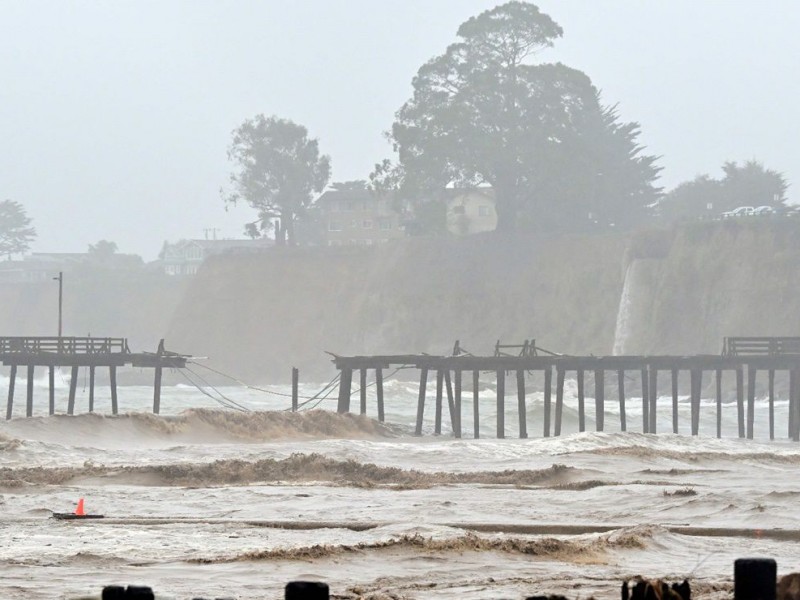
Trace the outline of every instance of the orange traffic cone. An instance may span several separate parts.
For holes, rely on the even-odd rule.
[[[78,502],[77,507],[74,514],[78,516],[83,516],[85,515],[84,506],[84,499],[80,498]]]

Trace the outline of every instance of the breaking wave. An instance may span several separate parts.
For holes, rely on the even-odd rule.
[[[390,486],[401,489],[423,489],[439,485],[468,484],[507,485],[558,485],[572,468],[557,464],[545,469],[533,470],[480,471],[459,473],[441,472],[425,472],[358,462],[354,460],[339,461],[313,453],[309,454],[294,454],[282,460],[266,459],[251,461],[229,459],[200,464],[186,463],[145,466],[110,467],[88,463],[80,467],[46,467],[0,468],[0,487],[17,487],[27,485],[57,485],[88,479],[105,480],[111,483],[121,483],[158,486],[212,486],[275,482],[322,482],[338,485],[362,487]]]
[[[641,527],[619,530],[587,539],[562,539],[549,537],[531,539],[499,537],[485,537],[469,532],[459,536],[440,539],[414,534],[408,534],[381,541],[344,545],[323,544],[310,546],[249,551],[233,556],[214,558],[195,558],[190,561],[203,564],[225,562],[271,560],[309,560],[366,551],[396,549],[441,552],[497,552],[545,557],[568,561],[578,559],[583,560],[600,556],[608,549],[643,549],[657,528]]]
[[[223,442],[261,442],[274,440],[335,438],[352,439],[395,436],[399,433],[393,428],[363,416],[318,410],[304,412],[272,411],[249,412],[245,413],[201,408],[187,410],[175,416],[160,416],[147,413],[132,413],[114,416],[89,413],[74,416],[60,415],[13,420],[0,425],[0,437],[5,431],[18,438],[72,445],[77,440],[102,446],[103,442],[114,445],[143,440],[161,440],[171,442],[206,443]]]

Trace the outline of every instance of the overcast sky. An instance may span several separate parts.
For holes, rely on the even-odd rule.
[[[164,240],[204,237],[204,229],[218,228],[219,237],[241,237],[242,224],[255,216],[245,206],[226,213],[219,192],[231,170],[225,155],[232,129],[257,113],[286,117],[306,126],[333,161],[333,181],[366,178],[374,163],[391,154],[383,134],[391,125],[393,114],[411,94],[410,81],[420,65],[452,43],[459,23],[500,2],[477,0],[198,0],[74,1],[0,0],[0,198],[22,202],[39,232],[33,251],[82,251],[100,239],[114,240],[122,250],[154,260]],[[559,61],[587,72],[608,103],[618,103],[622,119],[640,121],[647,152],[662,156],[662,185],[669,188],[700,173],[718,174],[722,161],[756,159],[784,173],[792,184],[788,197],[799,202],[800,162],[800,3],[795,0],[735,1],[662,0],[543,0],[537,4],[564,28],[564,37],[540,60]]]

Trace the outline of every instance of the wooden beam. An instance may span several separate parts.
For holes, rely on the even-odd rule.
[[[445,370],[444,375],[445,389],[448,402],[448,408],[451,421],[451,428],[455,436],[455,433],[458,419],[456,413],[451,376],[449,370]]]
[[[67,411],[68,415],[73,415],[74,413],[76,392],[77,388],[77,382],[79,374],[79,366],[73,366],[71,370],[70,383],[68,403],[68,407]]]
[[[360,377],[359,382],[360,387],[359,391],[360,401],[360,415],[365,416],[367,413],[367,368],[361,368],[359,373]]]
[[[441,435],[442,425],[442,408],[443,390],[444,374],[442,369],[438,369],[436,373],[436,386],[435,409],[434,435]]]
[[[376,368],[375,373],[376,388],[378,419],[382,424],[385,420],[384,401],[383,372],[381,368]]]
[[[113,365],[109,369],[111,394],[112,414],[118,414],[118,407],[117,384],[117,376],[116,378],[117,370],[116,372],[117,367]]]
[[[699,435],[700,395],[701,397],[702,383],[702,370],[695,368],[690,370],[691,404],[691,431],[693,436]]]
[[[496,370],[496,388],[497,404],[496,402],[497,414],[496,431],[498,439],[503,439],[505,435],[505,370]]]
[[[420,380],[418,397],[418,401],[416,421],[415,435],[420,436],[422,435],[422,431],[425,405],[427,380],[428,376],[428,369],[424,367],[420,371]]]
[[[54,415],[55,411],[55,366],[51,365],[48,368],[49,409],[49,415]]]
[[[479,378],[480,374],[478,370],[472,371],[473,377],[473,433],[474,439],[480,439],[480,422],[479,399]]]
[[[292,412],[297,412],[299,408],[299,371],[296,367],[292,367],[291,377],[292,381]]]
[[[622,368],[617,371],[618,379],[618,391],[619,399],[620,421],[620,426],[622,433],[627,430],[625,399],[625,372]]]
[[[556,399],[555,419],[554,428],[554,436],[560,436],[562,428],[563,404],[564,396],[565,370],[559,367],[557,370]]]
[[[722,437],[722,369],[717,368],[716,371],[716,433],[718,439]]]
[[[641,379],[642,401],[642,433],[648,433],[650,420],[649,419],[649,386],[648,369],[643,367],[640,371]]]
[[[528,437],[527,430],[526,396],[525,383],[525,370],[517,370],[516,373],[517,385],[518,407],[519,431],[519,435],[520,439],[525,439]]]
[[[672,417],[673,433],[678,435],[679,431],[679,369],[671,369],[671,381],[672,403]]]
[[[775,373],[775,369],[769,369],[768,374],[769,379],[768,386],[769,417],[769,430],[770,440],[774,440],[774,410],[775,392],[774,387]]]
[[[742,367],[740,366],[736,368],[736,382],[737,404],[738,430],[738,434],[740,438],[745,438],[744,401],[744,375]]]
[[[584,378],[584,370],[579,368],[576,372],[577,384],[578,405],[579,427],[579,432],[585,432],[585,401]]]
[[[162,367],[159,366],[155,368],[154,386],[153,405],[153,414],[160,414],[161,389],[162,381]]]
[[[757,370],[753,365],[748,366],[747,401],[747,420],[746,431],[747,439],[753,439],[754,431],[755,388],[756,384]]]
[[[648,390],[649,410],[649,432],[654,434],[657,433],[657,408],[658,390],[657,386],[658,370],[655,366],[651,366],[649,371],[648,382],[649,386]]]
[[[9,383],[8,393],[7,410],[7,420],[11,420],[13,413],[13,404],[15,388],[15,384],[17,372],[17,365],[13,364],[10,368]]]
[[[95,372],[96,366],[92,364],[89,368],[89,412],[94,412],[94,403],[95,381]]]
[[[543,437],[550,437],[551,418],[552,390],[552,367],[548,367],[544,369],[544,405],[543,428]]]
[[[340,374],[339,391],[337,409],[337,413],[346,413],[350,412],[350,404],[352,380],[352,369],[348,368],[342,368]]]
[[[26,417],[33,417],[33,402],[34,380],[34,365],[30,364],[27,367],[27,385],[26,408]]]
[[[605,382],[604,375],[605,371],[602,369],[595,369],[594,373],[595,395],[595,409],[596,431],[602,432],[604,428]]]
[[[454,389],[455,387],[454,403],[455,415],[454,434],[457,439],[462,438],[462,372],[459,368],[454,371]]]

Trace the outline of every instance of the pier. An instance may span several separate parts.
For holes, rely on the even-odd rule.
[[[587,373],[591,374],[594,387],[594,417],[597,432],[605,428],[606,375],[616,376],[616,389],[621,431],[639,427],[629,423],[626,414],[626,380],[633,376],[641,385],[642,433],[657,433],[658,379],[662,375],[671,378],[672,433],[679,433],[678,405],[680,375],[688,375],[690,392],[690,431],[693,436],[699,433],[701,392],[705,375],[713,375],[715,383],[716,413],[716,437],[722,437],[722,376],[727,372],[735,377],[738,437],[753,439],[756,380],[760,371],[768,377],[769,437],[775,440],[775,372],[787,372],[789,379],[789,415],[786,429],[789,440],[800,441],[800,337],[729,337],[724,340],[722,353],[718,355],[658,356],[571,356],[540,352],[533,339],[518,345],[497,343],[492,356],[474,356],[463,351],[457,341],[451,356],[414,355],[335,356],[333,361],[340,374],[337,412],[350,412],[353,372],[358,370],[360,378],[360,414],[367,413],[366,379],[369,370],[375,373],[378,420],[384,420],[383,371],[392,368],[411,368],[419,371],[419,389],[415,433],[422,435],[429,377],[435,372],[434,434],[441,434],[443,408],[445,397],[453,435],[462,438],[462,405],[464,376],[472,378],[473,422],[473,438],[480,438],[480,414],[479,389],[481,373],[493,374],[496,385],[496,437],[505,438],[506,391],[515,385],[520,438],[528,438],[528,419],[526,403],[526,375],[540,373],[543,381],[544,413],[540,427],[544,437],[562,435],[565,378],[568,373],[574,374],[577,385],[579,431],[586,431],[587,406],[585,402]]]
[[[89,412],[93,412],[95,407],[95,377],[97,368],[108,368],[111,394],[111,408],[114,415],[118,413],[117,368],[127,366],[154,370],[153,403],[153,412],[158,415],[160,408],[162,373],[164,368],[184,368],[189,357],[165,350],[163,339],[155,353],[131,353],[126,338],[68,337],[0,337],[0,363],[10,368],[6,419],[12,418],[17,372],[21,367],[27,370],[26,416],[32,417],[34,404],[34,378],[36,366],[48,368],[49,415],[55,414],[55,367],[66,367],[71,369],[67,414],[74,415],[78,374],[81,367],[89,368]]]

